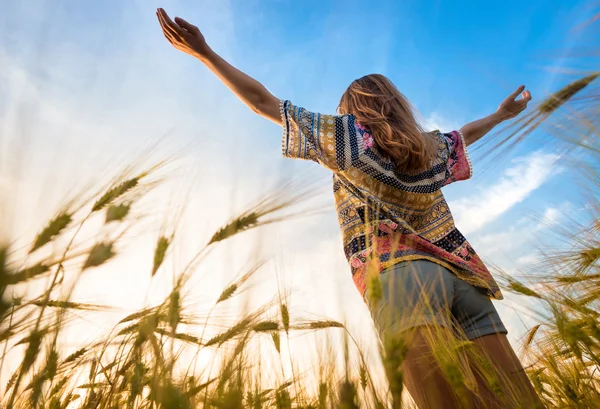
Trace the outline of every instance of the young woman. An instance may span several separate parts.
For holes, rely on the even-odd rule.
[[[364,297],[370,279],[367,267],[374,267],[383,289],[382,299],[370,309],[383,336],[389,331],[407,331],[412,334],[406,357],[402,365],[406,386],[420,408],[459,407],[454,392],[441,373],[430,364],[431,351],[424,332],[429,325],[450,331],[447,336],[453,336],[456,329],[489,356],[491,363],[508,378],[503,381],[505,390],[516,390],[525,408],[540,404],[518,359],[507,341],[505,328],[490,299],[501,299],[502,295],[495,281],[463,235],[457,230],[440,188],[453,182],[470,178],[472,172],[466,148],[503,121],[514,117],[526,108],[531,96],[522,85],[503,102],[495,113],[450,133],[425,133],[417,124],[409,103],[388,79],[381,75],[368,75],[353,82],[342,96],[337,116],[313,113],[275,97],[260,83],[233,67],[213,51],[198,28],[178,17],[173,22],[163,9],[158,9],[157,15],[165,37],[176,48],[200,60],[253,111],[283,127],[283,155],[290,158],[312,160],[332,170],[335,200],[346,253],[356,286]],[[487,408],[500,407],[493,393],[484,398],[474,398],[474,405]],[[415,308],[425,290],[430,301],[428,310],[415,319]],[[393,319],[384,326],[381,316],[411,316],[411,320]]]

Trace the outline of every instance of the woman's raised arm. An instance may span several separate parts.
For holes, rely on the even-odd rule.
[[[234,67],[222,58],[209,47],[202,33],[197,27],[178,17],[173,21],[161,7],[156,13],[164,34],[168,41],[177,49],[198,59],[205,65],[237,96],[256,113],[280,125],[281,119],[278,99],[267,90],[261,83]]]

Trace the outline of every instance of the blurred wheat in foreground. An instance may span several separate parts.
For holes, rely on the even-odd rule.
[[[101,269],[120,255],[122,235],[138,221],[131,216],[138,199],[159,182],[160,165],[119,176],[96,196],[70,202],[35,235],[25,252],[9,240],[0,244],[0,322],[1,370],[10,364],[11,376],[0,386],[2,407],[9,408],[311,408],[368,408],[407,407],[401,368],[409,339],[401,334],[392,334],[382,342],[382,360],[388,382],[375,382],[364,357],[343,323],[327,319],[308,321],[294,318],[285,297],[278,296],[256,309],[243,309],[236,323],[215,333],[207,333],[207,327],[219,318],[210,313],[239,296],[251,276],[263,267],[259,262],[224,289],[204,321],[186,309],[186,284],[209,249],[245,231],[295,215],[281,213],[312,192],[285,188],[270,195],[217,230],[181,272],[175,272],[172,289],[162,302],[122,318],[110,333],[76,350],[66,350],[59,340],[77,312],[79,316],[111,307],[73,302],[70,297],[77,279],[92,269]],[[600,161],[597,95],[575,114],[566,115],[559,121],[563,142],[583,141],[574,152],[582,150],[589,166],[578,163],[591,193],[589,224],[571,230],[564,250],[547,252],[538,268],[544,273],[525,283],[506,276],[505,289],[537,300],[541,310],[532,312],[541,319],[526,335],[524,344],[530,377],[547,408],[600,408],[600,231],[598,194],[600,175],[594,171]],[[477,355],[469,342],[451,339],[433,328],[427,339],[435,346],[431,364],[440,366],[460,399],[483,392],[475,388],[474,375],[487,379],[491,393],[499,394],[509,408],[521,407],[510,391],[500,388],[501,382],[485,358]],[[294,333],[336,330],[346,342],[328,349],[345,351],[341,365],[332,353],[321,354],[315,365],[318,373],[315,377],[290,372],[263,362],[264,354],[286,359],[285,341]],[[527,131],[569,104],[571,98],[590,88],[596,79],[597,73],[580,79],[546,99],[509,137]],[[161,269],[173,243],[174,232],[159,234],[152,259],[152,277]],[[100,227],[94,241],[78,240],[78,235],[89,224]],[[211,350],[215,359],[209,366],[195,359],[204,351]],[[370,280],[371,293],[377,294],[377,280]],[[9,356],[19,356],[17,365],[10,363]]]

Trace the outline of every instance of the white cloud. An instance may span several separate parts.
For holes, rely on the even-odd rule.
[[[502,177],[495,183],[480,189],[475,193],[471,195],[450,203],[457,224],[463,233],[468,234],[476,231],[497,218],[517,204],[521,202],[542,185],[554,174],[559,170],[555,165],[558,155],[537,151],[527,156],[518,158],[512,161],[514,165],[505,170]]]
[[[541,259],[540,255],[536,253],[530,253],[532,254],[527,254],[520,257],[516,260],[517,264],[521,266],[525,266],[533,264],[539,262]]]
[[[483,258],[510,274],[522,273],[527,270],[541,260],[542,256],[539,251],[540,246],[548,243],[551,238],[547,235],[548,229],[552,229],[564,221],[573,205],[571,202],[565,202],[558,206],[547,208],[540,217],[533,215],[521,219],[515,223],[511,223],[505,230],[490,232],[480,232],[471,237],[471,242]]]
[[[547,208],[538,223],[536,230],[540,230],[545,228],[557,226],[557,225],[565,220],[567,214],[573,211],[574,205],[570,202],[566,202],[557,207],[553,207]]]

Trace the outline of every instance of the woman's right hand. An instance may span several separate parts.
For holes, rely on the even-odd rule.
[[[203,58],[211,51],[201,31],[197,27],[178,17],[173,22],[164,9],[159,8],[156,13],[164,34],[168,41],[177,49],[196,58]]]
[[[528,103],[532,98],[530,91],[526,90],[524,85],[519,87],[501,103],[496,113],[501,120],[505,120],[513,118],[519,115],[522,111],[526,109]],[[517,99],[520,94],[521,98]]]

